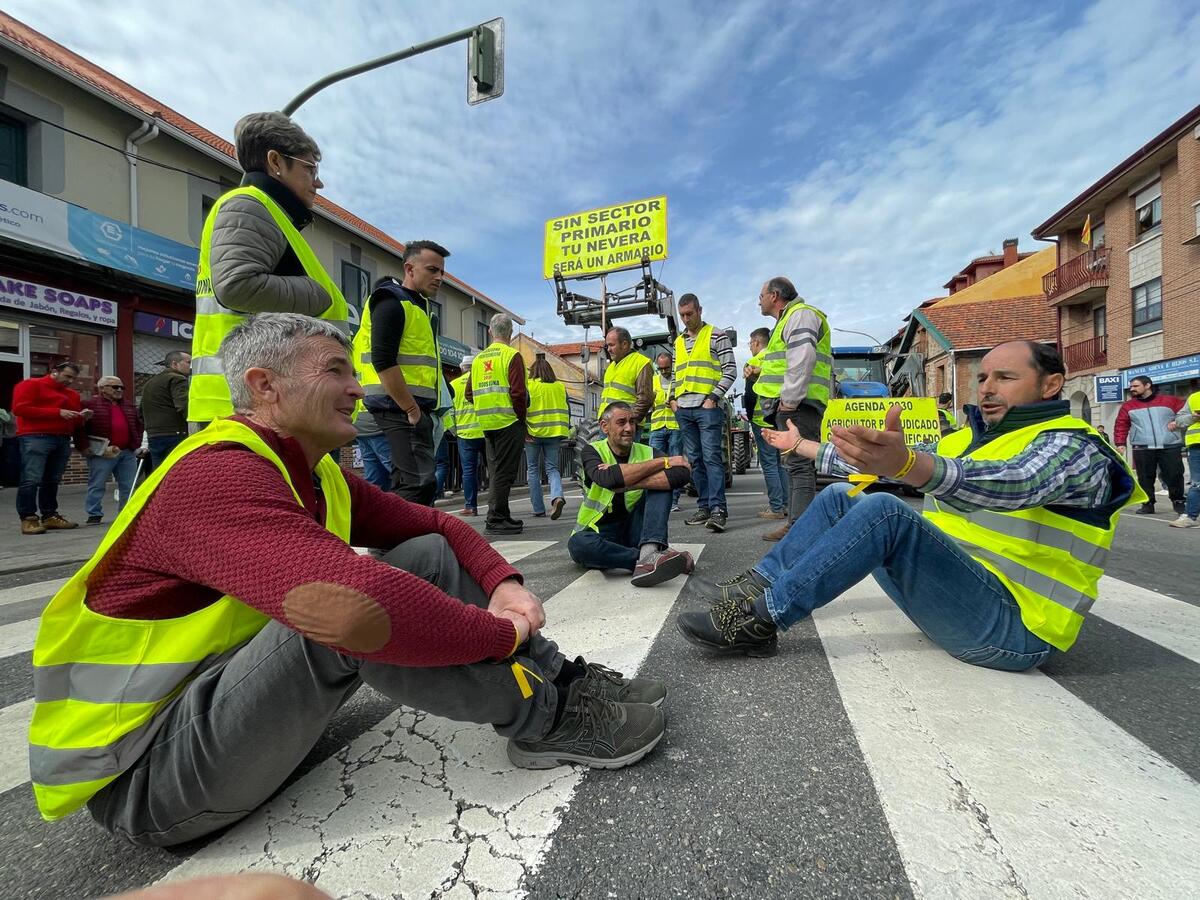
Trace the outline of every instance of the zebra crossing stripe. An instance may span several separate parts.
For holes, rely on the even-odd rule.
[[[814,615],[828,659],[917,897],[1009,896],[1182,896],[1183,885],[1200,883],[1200,855],[1179,852],[1200,842],[1200,785],[1048,677],[1036,671],[1015,675],[960,664],[925,638],[869,578]]]
[[[503,741],[488,727],[453,722],[402,708],[292,785],[221,838],[196,853],[166,876],[166,881],[241,870],[274,870],[307,877],[335,896],[476,896],[470,888],[497,896],[515,896],[524,877],[539,865],[584,772],[568,767],[542,771],[515,770],[507,760]],[[547,601],[548,633],[567,651],[633,673],[644,659],[685,583],[683,578],[647,590],[631,587],[629,577],[588,571]],[[703,545],[675,545],[698,555]]]
[[[34,618],[11,624],[0,626],[0,658],[4,658],[27,652],[33,648],[40,618]]]
[[[28,733],[34,702],[31,698],[24,701],[0,709],[0,793],[28,782],[30,778],[28,743]]]
[[[65,584],[68,579],[64,578],[16,586],[0,590],[0,606],[3,606],[40,598],[48,598],[52,596]]]
[[[1149,590],[1105,575],[1100,582],[1100,599],[1092,609],[1091,613],[1199,664],[1200,660],[1200,607]]]

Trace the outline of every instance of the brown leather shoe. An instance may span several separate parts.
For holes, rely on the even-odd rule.
[[[22,535],[36,535],[45,533],[46,529],[37,515],[23,518],[21,521],[21,531]]]
[[[771,542],[779,542],[787,534],[790,529],[790,523],[785,523],[778,528],[772,531],[763,534],[761,539]]]
[[[476,508],[465,508],[458,514],[464,517],[474,516],[478,515]]]
[[[765,509],[758,512],[757,516],[762,519],[775,520],[786,520],[787,514],[783,512],[777,512],[769,509]]]
[[[49,516],[44,516],[41,521],[46,530],[66,530],[78,528],[78,523],[67,520],[59,514],[56,513]]]

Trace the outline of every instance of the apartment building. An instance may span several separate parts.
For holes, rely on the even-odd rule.
[[[1131,378],[1148,374],[1164,391],[1185,396],[1200,387],[1200,107],[1196,107],[1144,145],[1034,230],[1035,239],[1055,241],[1057,265],[1045,278],[1045,292],[1055,311],[1069,378],[1066,391],[1077,414],[1090,421],[1111,426]],[[1083,242],[1084,224],[1090,223],[1091,244]]]

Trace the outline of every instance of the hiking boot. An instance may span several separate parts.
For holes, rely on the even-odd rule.
[[[752,570],[747,571],[731,579],[716,582],[715,585],[720,593],[722,601],[733,599],[744,599],[754,601],[763,596],[768,585],[764,578]]]
[[[517,527],[523,526],[523,520],[515,519],[510,516],[506,516],[502,521],[510,525],[519,526]]]
[[[665,732],[665,718],[660,709],[647,703],[622,703],[594,696],[585,689],[586,676],[573,681],[565,701],[560,723],[555,729],[538,741],[510,740],[507,749],[508,757],[514,766],[527,769],[545,769],[571,764],[610,769],[623,767],[638,761],[657,745]]]
[[[552,511],[550,515],[550,520],[555,520],[559,519],[565,507],[565,499],[561,497],[552,498]]]
[[[788,517],[785,512],[768,509],[763,509],[756,514],[759,518],[771,520],[784,520]]]
[[[487,534],[502,535],[515,535],[523,533],[523,524],[513,524],[504,520],[492,522],[487,522],[484,529]]]
[[[22,535],[33,535],[44,534],[47,530],[43,525],[39,517],[35,515],[21,518],[21,531]]]
[[[725,511],[721,510],[715,510],[710,515],[705,525],[709,530],[719,534],[725,530],[727,520]]]
[[[41,522],[46,530],[66,530],[78,528],[78,523],[72,522],[66,519],[56,512],[48,516],[43,516]]]
[[[637,563],[630,583],[639,587],[648,587],[668,581],[688,571],[688,563],[691,557],[689,553],[668,548],[655,554],[649,562]]]
[[[790,529],[790,523],[786,522],[778,528],[763,534],[761,539],[771,542],[777,542],[783,539]]]
[[[1169,523],[1171,527],[1184,528],[1189,528],[1200,527],[1200,520],[1194,519],[1188,516],[1185,513],[1180,515],[1177,519]]]
[[[693,516],[685,520],[685,525],[703,525],[707,523],[710,514],[708,510],[699,509]]]
[[[93,526],[102,524],[103,520],[103,516],[97,515],[95,516],[89,516],[86,524],[89,526]]]
[[[755,612],[753,600],[731,597],[714,603],[707,612],[682,612],[677,619],[677,626],[683,637],[691,643],[722,655],[743,654],[754,657],[768,657],[777,654],[777,626],[771,620],[759,618]]]
[[[1153,515],[1155,512],[1155,508],[1154,504],[1148,503],[1144,503],[1136,510],[1136,514],[1143,515]]]
[[[649,704],[655,707],[661,706],[667,695],[667,689],[665,683],[657,679],[645,678],[626,679],[621,673],[600,664],[587,662],[581,657],[577,657],[575,663],[585,669],[581,690],[591,696],[620,703],[630,703]]]

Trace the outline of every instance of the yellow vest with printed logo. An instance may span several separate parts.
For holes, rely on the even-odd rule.
[[[535,438],[565,437],[569,429],[569,411],[565,386],[559,382],[546,383],[538,379],[531,378],[526,381],[530,399],[527,415],[528,432]]]
[[[472,400],[479,424],[484,432],[498,430],[518,421],[511,401],[508,371],[511,360],[517,355],[517,351],[505,343],[494,342],[476,356],[471,369]]]
[[[809,380],[805,399],[824,406],[829,403],[833,363],[830,328],[823,312],[797,299],[786,307],[772,331],[768,344],[763,353],[762,370],[755,387],[756,396],[770,398],[780,397],[787,368],[787,346],[782,336],[786,325],[792,316],[805,309],[816,314],[820,321],[820,333],[815,336],[815,364]]]
[[[425,310],[407,300],[400,300],[405,316],[404,330],[397,352],[397,364],[414,399],[435,401],[438,396],[439,351],[430,320]],[[363,305],[360,327],[354,338],[353,356],[366,397],[387,397],[388,395],[372,362],[370,300]]]
[[[87,581],[134,522],[172,467],[191,451],[220,442],[236,442],[273,463],[301,505],[283,460],[250,427],[232,420],[218,420],[182,442],[135,493],[110,528],[94,555],[52,599],[43,612],[33,652],[35,705],[29,732],[31,777],[38,807],[45,820],[59,819],[86,803],[93,795],[136,763],[155,738],[167,709],[197,674],[234,652],[263,628],[269,617],[228,595],[186,616],[159,620],[119,619],[94,612],[86,605]],[[341,469],[325,454],[316,467],[326,502],[326,528],[348,544],[350,535],[350,494]]]
[[[636,386],[637,380],[642,370],[651,365],[651,361],[644,354],[632,351],[618,362],[611,362],[605,369],[601,399],[598,416],[602,416],[606,407],[612,402],[621,401],[634,405],[637,399]]]
[[[924,515],[1008,587],[1019,607],[1024,626],[1031,632],[1062,651],[1073,645],[1086,614],[1096,599],[1099,579],[1102,575],[1121,510],[1113,510],[1105,527],[1087,524],[1044,507],[1002,512],[983,510],[965,513],[926,495]],[[1038,435],[1056,431],[1080,431],[1095,437],[1095,445],[1126,472],[1134,491],[1123,507],[1147,500],[1128,466],[1091,426],[1069,414],[1004,434],[967,453],[974,432],[966,427],[944,437],[937,444],[937,455],[985,460],[1005,460],[1017,457]]]
[[[713,392],[720,382],[722,373],[721,366],[711,350],[712,325],[705,324],[696,335],[690,355],[686,346],[686,334],[682,333],[677,336],[674,349],[675,367],[675,382],[674,397],[678,398],[687,393],[695,393],[707,396]]]
[[[650,427],[651,431],[664,430],[679,430],[674,411],[670,407],[671,398],[670,391],[671,378],[664,380],[660,374],[657,379],[655,385],[655,403],[652,414]]]
[[[616,493],[591,482],[586,496],[581,504],[572,533],[588,528],[598,532],[597,523],[611,508]],[[640,463],[653,459],[654,451],[650,446],[634,442],[631,447],[628,463]],[[617,465],[617,460],[609,445],[607,437],[591,444],[598,452],[603,462],[608,465]],[[624,491],[624,500],[627,511],[631,511],[642,498],[644,490]]]
[[[466,385],[469,378],[469,373],[464,373],[450,383],[454,401],[454,433],[459,438],[468,440],[482,438],[483,432],[476,415],[473,403],[466,399]]]
[[[1185,446],[1190,447],[1200,445],[1200,390],[1190,395],[1186,403],[1186,407],[1191,414],[1198,418],[1188,428],[1185,434]],[[1191,481],[1200,482],[1200,473],[1191,473]]]
[[[346,301],[298,230],[284,211],[271,197],[259,188],[247,186],[228,191],[217,200],[206,219],[201,239],[196,288],[196,312],[193,332],[191,377],[189,386],[188,421],[205,422],[234,413],[219,349],[224,337],[248,315],[222,306],[213,290],[210,258],[214,223],[220,209],[231,197],[250,196],[264,206],[286,239],[308,277],[317,282],[330,296],[331,302],[319,318],[332,321],[348,335],[350,330]]]

